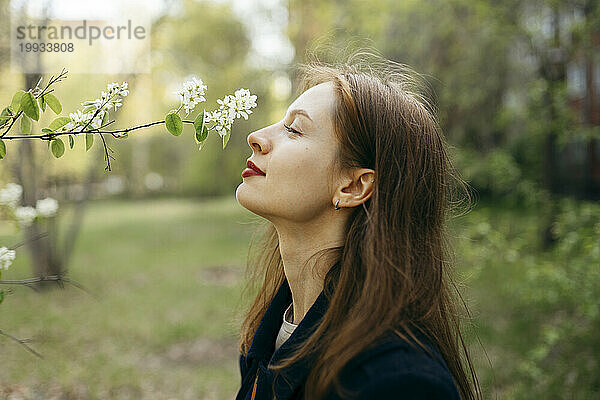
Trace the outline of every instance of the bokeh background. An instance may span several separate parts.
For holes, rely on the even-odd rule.
[[[173,87],[192,73],[208,83],[207,104],[242,86],[258,96],[258,106],[249,120],[236,121],[226,150],[214,133],[199,152],[190,125],[176,138],[160,126],[138,131],[121,140],[107,139],[115,151],[110,172],[104,170],[104,151],[98,140],[87,153],[82,140],[56,160],[43,142],[24,140],[7,142],[7,157],[0,161],[0,188],[12,181],[24,187],[23,206],[49,196],[59,200],[59,214],[23,230],[7,219],[0,220],[0,245],[11,247],[44,232],[48,235],[17,247],[17,258],[1,279],[17,279],[65,271],[86,290],[52,285],[11,287],[0,307],[0,329],[28,342],[45,357],[41,360],[7,337],[0,336],[0,399],[232,399],[239,386],[237,336],[241,314],[252,296],[240,297],[248,245],[260,220],[237,204],[234,193],[250,151],[246,141],[247,133],[280,120],[296,96],[295,65],[323,43],[343,51],[357,43],[373,46],[391,60],[408,64],[426,76],[457,168],[473,189],[475,203],[470,211],[450,221],[459,286],[473,318],[464,328],[486,399],[596,399],[600,397],[600,309],[600,145],[600,6],[596,0],[489,0],[371,1],[277,0],[222,1],[160,0],[147,2],[152,16],[151,73],[122,75],[72,74],[55,89],[66,111],[78,109],[80,101],[96,98],[108,82],[128,80],[131,92],[117,114],[118,128],[158,120],[177,103]],[[0,0],[0,104],[8,105],[15,90],[38,78],[10,72],[9,0]],[[85,16],[85,1],[69,8]],[[46,115],[33,129],[37,132],[50,121]],[[42,1],[49,12],[59,9],[52,1]]]

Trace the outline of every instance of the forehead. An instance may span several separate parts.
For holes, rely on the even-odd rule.
[[[331,123],[334,104],[335,100],[334,87],[332,82],[324,82],[310,88],[304,92],[289,106],[289,110],[298,109],[305,109],[314,122],[319,125],[329,123]]]

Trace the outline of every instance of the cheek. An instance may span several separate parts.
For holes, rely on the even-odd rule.
[[[297,148],[292,151],[279,153],[277,158],[272,158],[270,164],[271,175],[267,174],[267,184],[278,189],[276,191],[281,193],[288,197],[296,198],[300,201],[308,201],[312,202],[322,200],[323,197],[328,195],[328,169],[330,165],[328,155],[323,155],[319,156],[317,151],[307,146],[301,148]]]

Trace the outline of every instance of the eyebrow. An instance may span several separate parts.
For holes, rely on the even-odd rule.
[[[294,109],[290,111],[290,116],[293,116],[294,114],[298,114],[302,115],[306,117],[312,122],[314,123],[314,122],[307,112],[303,109]]]

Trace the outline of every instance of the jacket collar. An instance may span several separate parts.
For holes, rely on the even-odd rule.
[[[281,285],[268,308],[254,336],[251,346],[248,351],[247,358],[254,358],[258,360],[261,375],[266,374],[269,382],[275,381],[275,389],[278,399],[289,399],[297,389],[303,385],[313,363],[314,356],[306,358],[283,370],[277,375],[266,366],[277,363],[282,359],[291,355],[295,349],[311,335],[317,328],[328,308],[329,302],[323,290],[288,339],[275,351],[275,341],[283,320],[283,313],[292,301],[291,292],[286,278]]]
[[[260,373],[270,385],[274,381],[275,391],[279,400],[288,400],[295,394],[297,390],[301,390],[317,355],[312,355],[286,368],[279,374],[275,375],[274,371],[268,369],[268,365],[277,363],[282,359],[292,354],[295,348],[307,339],[318,327],[329,306],[329,301],[323,289],[316,300],[288,339],[274,352],[275,341],[283,320],[283,314],[292,300],[291,292],[286,278],[281,285],[268,308],[254,336],[253,341],[246,357],[250,366],[255,360]],[[391,332],[379,340],[377,346],[367,349],[350,361],[349,366],[358,364],[378,354],[391,351],[396,348],[409,346],[409,344]],[[424,335],[417,331],[415,335],[431,349],[435,358],[444,365],[443,357]],[[269,394],[272,389],[268,388]]]

